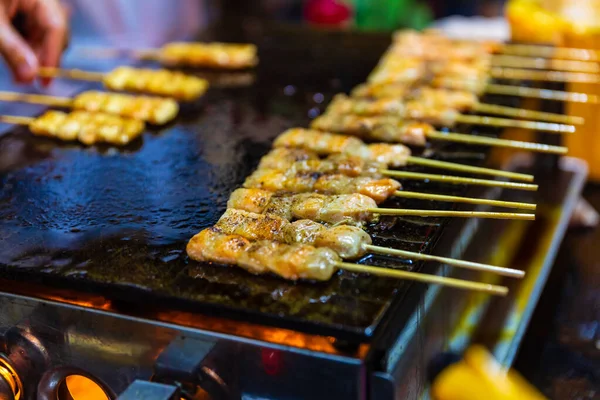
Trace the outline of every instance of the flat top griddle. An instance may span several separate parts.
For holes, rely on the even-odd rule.
[[[225,208],[229,194],[251,173],[275,136],[290,127],[304,126],[323,109],[333,94],[363,82],[389,43],[385,36],[317,32],[257,33],[251,38],[258,43],[261,62],[252,85],[240,88],[214,88],[197,104],[185,105],[178,120],[169,127],[148,129],[142,139],[123,149],[99,146],[89,148],[32,136],[25,128],[16,128],[0,138],[0,273],[8,279],[41,282],[48,285],[98,293],[144,307],[155,305],[178,307],[254,322],[289,327],[302,331],[357,340],[368,340],[394,300],[400,302],[410,283],[342,272],[326,283],[290,282],[271,276],[253,276],[240,269],[216,265],[200,265],[187,259],[184,247],[193,234],[215,223]],[[381,224],[370,229],[377,244],[415,251],[429,251],[443,229],[444,219],[407,218],[396,220],[384,218]],[[454,161],[471,161],[483,158],[482,149],[438,146],[426,150],[437,158]],[[466,189],[459,186],[405,182],[406,189],[460,195]],[[391,202],[385,205],[412,208],[453,207],[449,204],[408,200]],[[420,269],[420,264],[369,256],[360,262]]]

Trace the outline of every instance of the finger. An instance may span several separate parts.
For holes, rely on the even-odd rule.
[[[31,82],[36,76],[38,69],[38,61],[36,56],[31,48],[21,36],[13,27],[5,14],[0,14],[0,52],[5,59],[12,71],[13,75],[18,82]]]
[[[65,43],[66,39],[67,25],[67,21],[65,9],[61,6],[59,2],[54,0],[38,1],[35,10],[35,16],[42,34],[42,38],[40,50],[40,65],[48,67],[58,67]],[[50,79],[46,78],[41,81],[46,86],[50,81]]]

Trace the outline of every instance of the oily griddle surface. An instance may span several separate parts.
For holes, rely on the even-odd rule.
[[[214,88],[197,104],[185,105],[176,123],[162,129],[150,128],[140,140],[123,149],[102,146],[86,147],[33,137],[26,129],[17,128],[0,139],[0,273],[9,279],[34,281],[78,290],[91,291],[145,307],[181,307],[260,323],[280,325],[300,330],[363,339],[371,335],[389,305],[402,294],[408,282],[341,272],[328,282],[290,282],[271,276],[253,276],[238,268],[194,263],[187,258],[184,247],[191,236],[216,222],[225,207],[229,195],[255,167],[260,157],[269,150],[272,139],[288,127],[305,126],[336,92],[345,91],[364,80],[388,44],[387,38],[310,32],[307,39],[262,33],[259,41],[261,64],[255,71],[255,84],[241,88]],[[414,251],[429,251],[444,221],[437,219],[405,218],[389,230],[390,220],[371,230],[376,243]],[[463,193],[464,187],[406,182],[406,189],[452,194]],[[419,269],[419,264],[369,256],[360,262]],[[465,153],[463,148],[433,148],[435,157],[452,160],[458,149],[463,156],[479,158],[481,153]],[[414,201],[394,201],[388,205],[415,208],[453,207],[449,204]],[[211,73],[213,78],[227,75]]]

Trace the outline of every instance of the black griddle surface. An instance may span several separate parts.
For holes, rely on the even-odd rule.
[[[244,88],[212,89],[199,104],[186,105],[176,123],[163,129],[149,129],[139,141],[123,149],[98,146],[89,148],[31,136],[26,129],[17,128],[0,139],[0,271],[3,277],[98,293],[141,306],[181,307],[222,316],[357,340],[368,340],[393,300],[399,300],[410,283],[342,272],[326,283],[290,282],[270,276],[254,276],[236,268],[213,265],[200,265],[187,259],[184,246],[192,235],[215,223],[224,210],[229,193],[239,186],[269,149],[271,140],[288,127],[306,126],[336,92],[346,91],[364,80],[389,43],[385,36],[277,30],[276,34],[262,31],[250,37],[259,44],[261,63],[255,72],[255,84]],[[376,243],[414,251],[430,251],[445,221],[438,219],[402,218],[391,231],[381,227],[372,230]],[[451,194],[463,194],[465,187],[406,182],[406,189]],[[484,156],[473,148],[435,147],[436,157],[453,161],[457,150],[470,161]],[[421,264],[369,257],[361,262],[419,269]],[[410,208],[441,208],[453,205],[406,200],[388,204]]]

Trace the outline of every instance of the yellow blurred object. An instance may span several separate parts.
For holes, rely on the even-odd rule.
[[[569,29],[569,24],[561,18],[554,14],[545,10],[538,0],[512,0],[507,3],[505,13],[511,27],[511,33],[513,41],[526,42],[534,42],[558,45],[562,45],[563,41],[563,32]]]
[[[478,346],[472,346],[466,351],[463,360],[448,367],[440,373],[433,383],[431,390],[432,398],[436,400],[545,400],[543,396],[517,373],[511,370],[506,371],[488,352],[485,348]]]
[[[512,39],[515,41],[550,44],[569,48],[598,50],[594,52],[576,52],[584,59],[598,59],[600,54],[600,0],[510,0],[506,7],[506,17],[511,25]],[[565,138],[566,145],[569,149],[569,155],[586,160],[589,165],[589,179],[595,181],[600,181],[600,136],[597,131],[600,126],[600,105],[580,103],[567,103],[564,110],[567,115],[583,117],[585,121],[584,125],[578,126],[575,134]],[[575,83],[566,85],[566,91],[578,92],[596,95],[600,95],[600,84],[591,84]]]
[[[577,157],[586,160],[589,165],[589,179],[593,181],[600,181],[600,137],[598,134],[598,127],[600,127],[600,104],[570,103],[565,106],[565,114],[580,116],[585,119],[585,124],[578,127],[577,133],[566,139],[565,144],[569,147],[571,156]],[[573,47],[600,49],[600,30],[596,29],[589,29],[585,30],[573,31],[566,36],[565,45]],[[566,90],[573,91],[577,91],[596,95],[600,95],[600,85],[576,83],[566,85]]]

